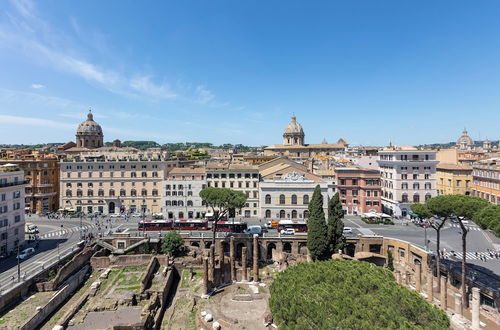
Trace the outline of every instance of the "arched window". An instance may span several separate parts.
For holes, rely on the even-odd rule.
[[[265,218],[271,218],[271,210],[266,210],[265,214]]]
[[[418,194],[414,194],[413,197],[413,202],[415,203],[419,203],[420,201],[420,195]]]
[[[147,172],[142,172],[141,175],[141,177],[147,177]]]
[[[104,190],[100,189],[98,191],[98,195],[99,197],[103,197],[104,195]]]
[[[286,218],[285,217],[285,210],[281,210],[279,214],[279,217],[282,219]]]
[[[431,195],[430,194],[426,194],[425,197],[425,199],[426,201],[431,198]]]
[[[304,210],[303,214],[303,218],[306,219],[307,219],[309,215],[309,211],[308,210]]]
[[[268,193],[265,197],[265,204],[271,204],[271,195],[269,194]]]
[[[82,190],[77,190],[77,197],[82,197],[83,195],[83,194]]]
[[[279,200],[280,204],[285,204],[285,196],[286,195],[282,194],[279,196]]]
[[[109,192],[109,196],[115,196],[115,191],[112,189],[110,189]]]
[[[166,206],[171,206],[171,201],[167,200],[165,203]]]
[[[303,204],[307,205],[308,203],[309,205],[309,194],[308,196],[307,194],[303,196]]]
[[[402,194],[402,201],[403,203],[407,203],[408,201],[408,195],[406,194]]]
[[[154,189],[152,192],[152,196],[158,196],[158,190]]]
[[[131,192],[131,196],[133,197],[137,196],[137,193],[135,189],[132,189]]]
[[[177,201],[173,200],[171,203],[172,203],[172,206],[177,206]]]
[[[413,185],[413,189],[416,190],[420,189],[420,187],[419,183],[414,183]]]
[[[193,204],[193,201],[192,200],[188,200],[187,202],[187,206],[191,206],[192,208]]]
[[[93,195],[93,190],[88,190],[87,192],[87,196],[92,197]]]
[[[297,217],[297,211],[295,210],[294,209],[291,213],[291,215],[292,219],[296,219]]]
[[[179,206],[184,206],[184,202],[181,200],[179,200],[177,204]]]
[[[193,211],[189,211],[188,213],[188,217],[189,219],[193,219],[194,218],[194,214]]]
[[[120,195],[121,197],[125,197],[126,195],[126,191],[123,189],[120,190]]]
[[[185,218],[184,217],[184,213],[181,211],[180,210],[178,218],[181,219]]]
[[[297,197],[295,194],[291,196],[291,203],[295,205],[297,204]]]
[[[70,190],[66,190],[66,197],[72,197],[72,191]]]
[[[141,196],[147,196],[147,190],[146,189],[142,189],[141,192]]]

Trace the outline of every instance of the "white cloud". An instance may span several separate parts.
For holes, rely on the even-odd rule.
[[[46,87],[42,84],[33,84],[30,86],[34,89],[42,89]]]
[[[20,125],[21,126],[31,126],[43,128],[47,127],[66,130],[70,129],[75,130],[76,124],[65,123],[41,118],[19,116],[3,115],[0,114],[0,122],[4,123]]]
[[[211,101],[215,98],[215,94],[213,93],[209,90],[204,87],[206,86],[200,85],[196,87],[196,93],[197,97],[196,102],[201,104],[205,104]]]
[[[130,79],[130,85],[134,90],[139,92],[143,94],[162,99],[174,99],[178,96],[171,89],[169,84],[165,83],[161,84],[156,84],[152,82],[150,76],[138,76]]]

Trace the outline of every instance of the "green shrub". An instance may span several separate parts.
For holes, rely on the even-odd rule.
[[[269,302],[273,317],[280,329],[449,329],[449,322],[447,315],[436,307],[429,304],[418,294],[403,287],[396,283],[392,274],[387,270],[365,262],[342,260],[330,260],[320,262],[302,263],[291,267],[279,274],[270,287],[271,296]]]

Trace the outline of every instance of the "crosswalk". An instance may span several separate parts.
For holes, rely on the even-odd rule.
[[[490,260],[497,259],[497,258],[494,252],[491,255],[488,251],[485,251],[481,252],[467,252],[466,255],[467,260]],[[444,254],[445,258],[456,258],[461,260],[464,253],[460,252],[447,252]],[[500,259],[500,254],[499,257]]]
[[[465,228],[466,227],[468,231],[480,231],[481,229],[480,227],[476,226],[467,226],[466,224]],[[460,225],[458,224],[451,224],[450,227],[452,228],[456,228],[461,229]]]
[[[42,239],[45,239],[54,237],[58,237],[68,235],[74,233],[78,233],[81,231],[80,230],[84,232],[88,231],[96,227],[92,225],[85,225],[83,226],[73,227],[68,229],[64,229],[51,231],[40,235],[38,236]]]

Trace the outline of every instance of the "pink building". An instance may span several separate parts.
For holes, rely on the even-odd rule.
[[[381,195],[380,172],[377,170],[361,168],[357,167],[351,168],[345,168],[339,167],[335,169],[337,188],[344,211],[347,214],[351,214],[358,215],[369,212],[381,212]]]

